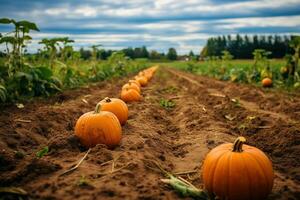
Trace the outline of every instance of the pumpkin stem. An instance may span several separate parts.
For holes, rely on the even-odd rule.
[[[107,103],[111,102],[111,99],[109,97],[105,97],[105,99],[104,99]]]
[[[101,109],[101,105],[100,102],[96,105],[94,113],[96,113],[94,114],[100,113]]]
[[[233,150],[231,151],[236,152],[240,152],[244,151],[242,149],[243,144],[247,141],[246,140],[244,137],[238,137],[235,141],[233,145]]]

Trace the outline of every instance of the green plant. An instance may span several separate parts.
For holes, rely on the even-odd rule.
[[[32,39],[29,34],[31,30],[39,31],[38,27],[33,22],[25,21],[26,20],[18,21],[13,20],[15,19],[2,18],[0,20],[0,24],[14,24],[14,30],[5,34],[3,37],[2,33],[0,39],[0,44],[4,44],[6,49],[5,52],[6,57],[4,63],[0,67],[0,73],[1,77],[0,82],[0,99],[2,102],[9,101],[14,101],[25,97],[25,98],[44,95],[48,96],[52,93],[54,93],[60,90],[62,84],[58,78],[54,76],[53,71],[43,66],[35,67],[26,62],[24,54],[26,51],[26,43]]]
[[[7,98],[7,91],[4,85],[0,84],[0,98],[1,102],[5,102]]]
[[[165,99],[161,99],[159,102],[160,106],[161,106],[166,109],[170,109],[174,108],[176,104],[175,103],[174,101]]]
[[[49,152],[49,147],[47,146],[45,147],[36,153],[36,157],[41,158]]]
[[[300,46],[300,36],[293,36],[292,40],[290,42],[290,47],[294,49],[294,55],[292,56],[291,67],[289,71],[289,76],[293,77],[296,81],[299,81],[300,79],[298,71],[299,66],[299,62]]]
[[[176,93],[178,90],[178,88],[174,86],[169,86],[164,88],[161,90],[164,94],[165,93],[173,94]]]
[[[90,186],[91,184],[89,180],[83,175],[82,175],[78,181],[76,185],[79,186]]]
[[[270,61],[268,60],[268,56],[272,53],[263,49],[255,49],[253,53],[254,58],[254,62],[252,70],[252,73],[249,74],[249,80],[256,81],[256,82],[260,81],[261,78],[265,78],[267,77],[272,78],[272,73],[270,69]]]
[[[32,39],[30,35],[29,36],[29,32],[33,30],[36,31],[40,31],[35,23],[24,20],[20,21],[15,21],[14,19],[2,18],[0,20],[0,24],[13,24],[15,29],[11,32],[6,33],[5,36],[1,35],[0,40],[0,44],[5,44],[6,52],[7,57],[9,58],[8,63],[8,75],[11,76],[18,71],[23,69],[22,68],[24,63],[24,59],[23,55],[26,50],[25,51],[26,45],[26,43]]]

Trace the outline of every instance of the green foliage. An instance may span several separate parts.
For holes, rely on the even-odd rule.
[[[38,50],[38,54],[29,55],[25,55],[27,42],[31,41],[30,31],[39,31],[37,25],[31,22],[23,20],[21,21],[16,21],[12,19],[4,18],[0,18],[0,24],[14,24],[14,30],[4,34],[0,33],[0,45],[3,45],[5,50],[0,53],[0,102],[13,102],[21,100],[26,100],[36,96],[48,96],[67,88],[74,88],[91,81],[98,81],[105,80],[112,77],[120,77],[137,71],[147,66],[146,62],[141,60],[135,62],[129,58],[121,51],[115,51],[99,49],[100,45],[92,45],[92,52],[88,51],[88,55],[82,60],[82,52],[86,52],[82,49],[79,51],[75,51],[71,44],[75,42],[67,37],[45,38],[38,43],[44,46]],[[146,47],[140,48],[143,54],[148,54]],[[108,60],[98,60],[103,57]]]
[[[171,94],[175,94],[178,90],[179,89],[173,86],[169,86],[167,87],[162,89],[161,92]]]
[[[5,102],[7,98],[7,91],[4,85],[0,84],[0,98],[1,102]]]
[[[220,65],[221,61],[216,57],[212,57],[212,58],[205,61],[195,62],[195,70],[193,73],[207,76],[219,79],[221,80],[232,81],[240,83],[249,83],[257,85],[261,85],[261,72],[259,71],[253,74],[253,60],[230,60],[230,64],[226,66],[226,71],[222,75]],[[270,66],[270,71],[273,77],[273,83],[274,87],[278,88],[291,90],[292,89],[300,89],[300,81],[295,81],[291,79],[284,80],[280,72],[281,67],[286,65],[284,60],[272,59],[269,60]],[[163,66],[171,66],[181,70],[188,71],[189,66],[188,62],[176,61],[175,62],[159,63],[154,63]]]
[[[264,49],[268,51],[272,52],[271,58],[283,58],[285,54],[290,54],[293,52],[292,49],[289,45],[290,42],[293,38],[293,36],[266,35],[259,35],[261,36],[256,35],[250,36],[246,35],[242,36],[238,34],[235,36],[230,35],[226,36],[220,36],[209,38],[205,46],[200,54],[200,57],[204,58],[212,56],[222,56],[222,51],[226,50],[230,52],[236,59],[252,59],[253,57],[252,52],[256,49]]]
[[[49,151],[49,147],[47,146],[45,147],[36,153],[36,157],[39,158],[41,158],[46,155]]]
[[[174,101],[165,99],[161,99],[159,102],[160,106],[161,106],[166,109],[170,109],[174,108],[176,104],[175,103]]]
[[[169,48],[167,55],[167,58],[170,60],[176,60],[177,58],[177,53],[175,48]]]

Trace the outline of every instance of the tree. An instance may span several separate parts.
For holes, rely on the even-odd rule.
[[[230,52],[235,58],[248,59],[253,58],[252,52],[256,49],[263,49],[272,52],[270,58],[281,58],[285,56],[283,55],[290,54],[294,54],[293,48],[291,48],[289,44],[291,40],[290,36],[264,35],[260,36],[255,35],[251,38],[246,35],[242,37],[238,33],[235,37],[231,37],[229,34],[226,38],[225,36],[220,37],[220,36],[208,39],[205,47],[203,53],[205,53],[205,57],[217,56],[218,57],[222,56],[222,51],[226,50]]]
[[[152,50],[150,53],[149,58],[153,60],[160,59],[161,57],[161,56],[156,50]]]
[[[141,58],[149,58],[149,53],[146,47],[147,46],[143,46],[141,50]]]
[[[169,48],[167,55],[167,58],[170,60],[176,60],[177,58],[177,53],[175,48]]]

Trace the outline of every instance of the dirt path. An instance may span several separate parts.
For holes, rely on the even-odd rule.
[[[129,104],[130,115],[128,122],[123,128],[123,137],[121,145],[112,151],[100,144],[92,149],[87,158],[77,170],[64,176],[58,176],[64,171],[77,162],[86,152],[74,136],[73,128],[78,117],[85,112],[92,110],[97,101],[107,96],[114,97],[118,96],[121,87],[128,79],[110,81],[80,89],[66,92],[47,101],[41,100],[25,105],[24,110],[11,107],[3,109],[0,118],[0,186],[16,186],[24,188],[28,192],[31,199],[162,199],[179,199],[180,197],[168,187],[159,181],[164,175],[152,169],[151,160],[159,162],[166,170],[183,176],[197,186],[202,188],[202,181],[200,177],[201,164],[207,152],[219,144],[233,141],[237,135],[243,135],[247,137],[250,144],[258,147],[265,151],[271,158],[274,164],[275,172],[275,185],[269,199],[297,199],[300,194],[300,146],[300,95],[289,95],[271,91],[266,91],[248,86],[218,81],[208,78],[177,71],[173,69],[162,68],[143,91],[144,100],[142,102]],[[177,104],[171,109],[165,109],[158,104],[161,99],[171,99]],[[35,152],[49,145],[50,153],[40,159],[36,159]]]

